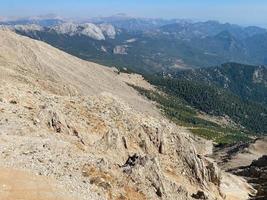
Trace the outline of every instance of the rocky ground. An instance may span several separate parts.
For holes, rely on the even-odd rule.
[[[38,199],[39,200],[75,200],[68,196],[66,190],[63,188],[61,188],[57,181],[51,179],[47,177],[41,176],[37,176],[33,174],[22,171],[12,169],[8,168],[0,168],[0,199],[7,200],[21,199],[34,200]]]
[[[9,170],[0,175],[0,197],[4,197],[8,200],[31,200],[27,197],[32,196],[36,200],[41,200],[50,195],[46,200],[61,199],[89,200],[115,199],[113,200],[172,199],[179,200],[194,199],[227,200],[246,199],[252,190],[245,181],[237,177],[221,171],[213,161],[204,155],[211,150],[201,146],[207,142],[198,143],[187,130],[170,122],[162,116],[153,104],[144,99],[126,83],[137,84],[142,77],[129,77],[125,75],[121,76],[115,71],[96,64],[83,61],[62,52],[46,44],[23,37],[9,31],[1,30],[0,35],[0,160],[0,168]],[[17,172],[20,182],[11,182]],[[144,87],[150,87],[143,82]],[[29,188],[25,183],[29,182]]]

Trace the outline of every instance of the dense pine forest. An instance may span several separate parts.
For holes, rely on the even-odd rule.
[[[156,85],[160,87],[163,91],[170,95],[174,96],[183,100],[191,106],[204,112],[209,114],[219,116],[223,116],[227,115],[235,122],[246,128],[248,130],[259,134],[263,134],[267,132],[267,108],[264,106],[258,103],[246,100],[243,100],[238,96],[230,92],[220,88],[213,86],[202,84],[195,82],[170,78],[148,77],[148,79],[151,83]]]

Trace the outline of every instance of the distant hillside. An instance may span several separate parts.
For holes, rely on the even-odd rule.
[[[256,35],[266,33],[266,29],[254,26],[244,27],[238,25],[227,23],[219,23],[218,21],[214,21],[198,22],[183,21],[165,25],[160,28],[160,30],[169,33],[178,37],[193,38],[197,37],[201,38],[209,36],[215,36],[221,33],[222,32],[228,32],[235,37],[238,38],[242,39]]]
[[[239,96],[245,100],[249,100],[261,103],[267,105],[267,68],[263,66],[254,66],[235,63],[228,63],[217,67],[207,68],[198,69],[185,71],[176,73],[175,76],[176,78],[185,79],[191,81],[199,82],[210,85],[214,85],[228,90]]]

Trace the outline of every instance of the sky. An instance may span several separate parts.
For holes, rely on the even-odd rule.
[[[237,23],[243,25],[255,25],[267,27],[267,0],[0,0],[0,16],[10,17],[11,16],[15,17],[43,15],[51,13],[64,17],[77,18],[84,18],[100,16],[108,16],[120,13],[124,13],[130,16],[158,18],[178,18],[198,20],[217,20],[223,22]]]

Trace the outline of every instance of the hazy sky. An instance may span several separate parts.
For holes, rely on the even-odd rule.
[[[125,13],[132,16],[149,17],[180,18],[188,18],[200,20],[205,20],[209,19],[248,25],[259,25],[267,27],[267,0],[0,0],[0,16],[28,16],[41,15],[51,13],[66,17],[82,17],[103,16],[107,16],[118,13]]]

